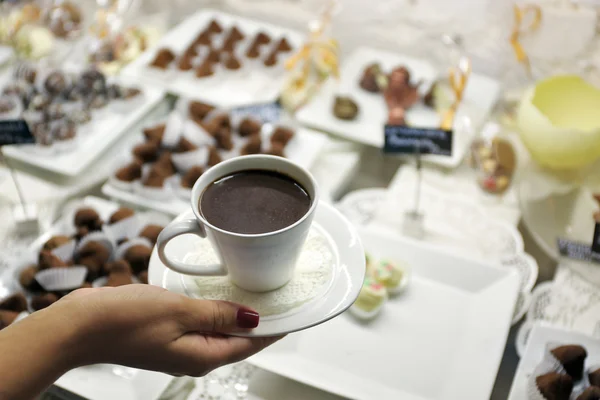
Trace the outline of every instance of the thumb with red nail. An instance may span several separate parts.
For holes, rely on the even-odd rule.
[[[50,306],[0,331],[0,373],[3,378],[0,383],[0,394],[12,399],[31,398],[36,396],[68,370],[79,366],[101,363],[110,363],[180,375],[201,376],[220,366],[242,360],[258,352],[281,338],[249,338],[231,335],[250,331],[259,325],[260,317],[256,311],[237,304],[221,301],[196,300],[149,285],[128,285],[114,288],[79,289]]]

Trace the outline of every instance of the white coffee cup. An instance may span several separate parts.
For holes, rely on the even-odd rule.
[[[167,267],[182,274],[200,276],[227,276],[235,285],[248,291],[263,292],[276,289],[284,285],[292,278],[297,260],[310,228],[319,199],[317,183],[307,170],[281,157],[262,155],[251,155],[233,158],[208,169],[196,182],[192,190],[191,203],[195,218],[171,223],[162,231],[157,240],[157,248],[160,259]],[[300,184],[310,196],[311,205],[307,213],[295,223],[285,228],[272,232],[257,234],[244,234],[227,231],[213,225],[206,220],[199,209],[199,201],[206,188],[219,179],[234,173],[249,170],[262,170],[273,171],[286,175]],[[170,259],[165,252],[167,243],[172,239],[183,234],[195,234],[210,241],[220,260],[220,264],[204,265],[193,265]]]

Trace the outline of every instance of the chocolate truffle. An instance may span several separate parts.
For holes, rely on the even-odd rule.
[[[44,244],[42,248],[44,250],[51,251],[61,246],[66,244],[72,239],[67,236],[63,235],[52,236],[48,241],[47,240]]]
[[[207,32],[214,33],[219,33],[223,32],[223,29],[219,23],[214,19],[211,21],[206,29]]]
[[[575,399],[578,400],[600,400],[600,387],[594,386],[590,386]]]
[[[149,262],[152,251],[152,249],[144,245],[134,245],[128,249],[125,253],[123,258],[128,262],[133,270],[136,274],[148,269]]]
[[[192,61],[194,57],[194,56],[184,54],[182,57],[180,57],[177,63],[177,68],[182,71],[188,71],[192,69],[193,65]]]
[[[265,59],[263,62],[264,66],[269,67],[275,66],[277,64],[278,58],[278,54],[276,51],[272,51]]]
[[[140,282],[140,283],[147,284],[148,284],[148,271],[141,271],[137,276]]]
[[[136,212],[132,209],[127,207],[121,207],[110,216],[109,223],[112,224],[133,216]]]
[[[155,244],[160,233],[163,229],[163,226],[153,224],[149,224],[143,228],[139,234],[139,237],[142,237],[147,239],[153,244]],[[192,169],[195,168],[194,166]]]
[[[259,134],[255,134],[250,137],[248,141],[242,148],[240,152],[242,156],[243,155],[258,154],[261,152],[261,145],[262,143],[261,138]]]
[[[132,276],[130,273],[116,272],[114,272],[110,274],[109,273],[107,281],[105,286],[110,287],[116,287],[131,284],[133,283]]]
[[[187,57],[191,59],[197,56],[198,56],[198,52],[196,48],[196,45],[194,44],[186,49],[183,54],[184,57]]]
[[[277,127],[271,136],[271,143],[278,142],[285,146],[290,140],[294,137],[295,133],[292,129],[281,127]]]
[[[147,141],[151,141],[157,143],[155,144],[159,144],[162,140],[163,135],[166,128],[166,124],[160,124],[153,127],[143,129],[143,133]]]
[[[51,251],[42,250],[38,257],[38,265],[41,270],[52,268],[60,268],[67,267],[67,263],[63,261],[57,256],[50,252]]]
[[[44,81],[43,86],[47,93],[54,96],[59,95],[67,89],[69,83],[67,78],[65,74],[59,71],[54,71],[49,74]]]
[[[360,80],[360,87],[369,92],[374,93],[379,93],[380,89],[377,79],[377,77],[381,72],[381,67],[376,63],[367,66],[363,72],[363,74]]]
[[[4,310],[0,310],[0,330],[8,326],[14,322],[17,317],[19,313],[14,311]]]
[[[0,310],[12,311],[19,313],[25,311],[27,311],[28,307],[27,305],[27,301],[25,297],[22,293],[16,293],[8,297],[7,297],[0,302]]]
[[[253,44],[257,44],[262,45],[268,44],[271,42],[271,38],[265,33],[263,32],[259,32],[255,37],[253,43]]]
[[[191,189],[194,185],[197,180],[204,172],[204,168],[201,166],[194,166],[188,170],[184,175],[181,180],[181,185],[182,187]]]
[[[224,41],[224,42],[220,50],[222,53],[231,54],[234,52],[235,48],[237,45],[238,41],[229,38]]]
[[[190,151],[194,150],[198,148],[198,146],[197,146],[184,137],[181,137],[175,149],[174,150],[175,153],[181,153]]]
[[[244,39],[246,37],[245,36],[237,26],[233,26],[229,31],[228,35],[228,39],[235,41],[239,41]]]
[[[159,148],[156,142],[145,142],[134,147],[132,152],[134,156],[140,160],[144,163],[153,162],[157,160],[158,156],[158,152]]]
[[[50,306],[54,303],[59,300],[58,296],[53,293],[46,293],[40,295],[34,296],[31,300],[31,306],[36,312]]]
[[[548,400],[569,400],[569,398],[573,388],[573,381],[571,377],[567,375],[552,372],[536,377],[536,385],[541,394]]]
[[[222,161],[222,159],[218,152],[216,148],[211,146],[209,149],[209,155],[207,164],[211,167],[218,164]]]
[[[215,137],[217,144],[217,148],[228,150],[232,150],[233,146],[232,135],[230,129],[222,126],[214,137]]]
[[[566,345],[555,348],[551,352],[563,366],[566,372],[575,380],[580,380],[583,375],[584,362],[588,352],[581,345]]]
[[[153,166],[150,170],[148,174],[144,178],[141,183],[145,186],[157,188],[162,188],[167,177],[167,176],[158,169]]]
[[[134,160],[134,161],[119,169],[117,171],[114,176],[119,180],[125,182],[131,182],[138,179],[141,179],[142,175],[142,162],[138,160]]]
[[[196,68],[195,75],[198,78],[202,78],[214,75],[214,70],[213,63],[209,60],[207,59]]]
[[[245,117],[240,123],[238,127],[238,131],[240,136],[244,137],[260,133],[262,127],[260,123],[254,119],[249,117]]]
[[[205,116],[216,108],[208,104],[197,101],[191,101],[189,105],[189,113],[194,120],[201,120],[207,117]]]
[[[221,59],[221,53],[218,51],[214,49],[210,49],[206,57],[205,62],[207,61],[211,63],[218,63]]]
[[[33,265],[26,268],[20,273],[19,278],[19,282],[22,287],[27,290],[32,291],[38,291],[42,290],[41,285],[35,280],[35,276],[39,271],[38,265]]]
[[[192,47],[194,47],[197,45],[211,45],[212,41],[211,37],[212,33],[209,31],[205,30],[198,35],[194,41]]]
[[[232,54],[228,54],[225,59],[224,64],[226,69],[231,70],[237,70],[241,68],[241,64],[239,60]]]
[[[226,113],[220,113],[216,115],[215,115],[212,120],[213,121],[221,127],[231,128],[231,121],[230,116]]]
[[[333,108],[333,113],[336,118],[344,120],[354,120],[359,112],[358,106],[350,97],[336,96]]]
[[[260,50],[260,44],[255,43],[248,47],[247,52],[246,50],[245,56],[250,59],[255,59],[259,58],[261,53]]]
[[[292,48],[291,46],[285,37],[279,40],[275,48],[277,52],[288,52],[292,50]]]
[[[275,156],[284,157],[285,157],[284,152],[284,145],[278,142],[273,142],[275,143],[271,143],[271,146],[269,150],[267,150],[266,154]]]
[[[591,385],[600,387],[600,368],[597,369],[593,371],[588,374],[589,381]]]
[[[118,260],[104,264],[104,270],[106,274],[110,274],[115,272],[120,273],[126,273],[130,275],[132,274],[132,270],[131,267],[127,261],[123,260]]]
[[[85,227],[92,231],[98,230],[101,228],[102,224],[99,214],[95,210],[91,208],[80,208],[76,213],[74,219],[74,225],[77,227]]]
[[[176,173],[176,168],[172,161],[171,152],[163,152],[158,159],[152,168],[155,168],[166,176],[171,176]]]
[[[150,65],[163,70],[167,68],[169,64],[175,60],[175,54],[170,50],[165,48],[161,48],[157,53],[154,59]]]
[[[102,243],[94,241],[89,241],[79,250],[74,260],[79,264],[88,267],[88,280],[92,280],[96,278],[104,264],[110,259],[110,250],[103,245]]]
[[[103,73],[92,67],[82,73],[78,83],[80,88],[83,92],[87,92],[100,93],[106,91],[106,79]]]

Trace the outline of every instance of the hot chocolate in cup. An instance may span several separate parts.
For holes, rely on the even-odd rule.
[[[312,175],[305,169],[284,158],[265,155],[250,155],[238,157],[222,162],[206,171],[196,182],[192,190],[191,206],[196,218],[172,222],[160,234],[157,241],[158,254],[165,266],[182,274],[200,276],[227,276],[237,287],[254,292],[263,292],[276,289],[286,284],[293,276],[296,263],[310,228],[319,199],[318,187]],[[221,262],[212,265],[188,264],[169,258],[165,251],[168,242],[179,235],[191,233],[209,239]]]

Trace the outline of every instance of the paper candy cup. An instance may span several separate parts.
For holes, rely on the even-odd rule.
[[[127,251],[132,247],[138,245],[142,245],[147,247],[151,249],[155,246],[146,238],[139,237],[130,240],[122,244],[117,248],[116,253],[116,259],[122,259]]]
[[[184,119],[178,111],[173,111],[169,116],[166,123],[164,134],[162,140],[162,145],[168,148],[172,148],[176,147],[178,143],[183,132]]]
[[[194,166],[206,166],[209,158],[209,150],[206,146],[198,149],[183,153],[172,154],[171,159],[176,168],[180,173],[184,173]]]
[[[74,254],[76,246],[76,240],[72,240],[59,247],[56,248],[51,252],[58,257],[64,262],[66,262],[73,259]]]
[[[105,224],[102,229],[106,234],[112,243],[116,243],[120,240],[126,238],[130,238],[135,237],[141,228],[142,223],[140,219],[137,214],[130,217],[109,225]]]
[[[74,266],[76,267],[62,268],[53,268],[41,271],[35,275],[35,278],[46,291],[60,291],[78,288],[83,284],[87,273],[87,268],[83,266]]]
[[[216,144],[216,140],[202,127],[192,120],[189,119],[184,122],[183,129],[183,136],[192,143],[199,147],[208,145],[212,146]]]
[[[133,190],[138,196],[153,200],[162,201],[167,201],[173,198],[173,195],[166,184],[159,188],[155,187],[151,187],[145,186],[139,181],[134,183]]]

